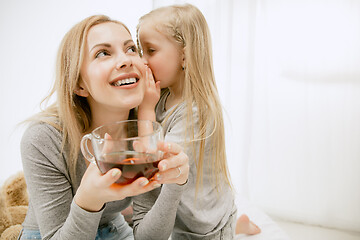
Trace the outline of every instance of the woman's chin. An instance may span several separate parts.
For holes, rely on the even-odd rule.
[[[128,108],[129,110],[137,107],[142,103],[143,99],[143,97],[139,97],[135,98],[131,97],[133,98],[128,98],[125,100],[123,100],[122,105],[125,107],[123,108]]]

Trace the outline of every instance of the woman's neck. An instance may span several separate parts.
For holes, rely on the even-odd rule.
[[[126,112],[119,113],[115,113],[115,112],[111,114],[93,114],[92,117],[92,122],[90,130],[91,131],[100,126],[118,121],[120,121],[127,120],[129,116],[129,111],[124,111]]]

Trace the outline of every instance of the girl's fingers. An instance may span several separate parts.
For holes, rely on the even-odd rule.
[[[151,67],[147,67],[148,78],[151,80],[153,81],[151,82],[155,82],[153,76],[152,72],[150,68]]]
[[[146,67],[146,75],[147,83],[149,87],[153,84],[155,83],[151,69],[147,66]]]
[[[150,79],[149,71],[149,67],[147,67],[146,70],[146,79],[147,87],[150,87],[151,82]]]
[[[155,82],[156,91],[160,93],[161,89],[160,88],[160,81],[156,81],[158,82]]]

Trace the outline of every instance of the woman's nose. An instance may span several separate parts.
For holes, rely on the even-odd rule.
[[[125,53],[124,55],[120,56],[117,60],[116,65],[116,69],[119,70],[122,68],[126,68],[127,67],[132,66],[132,61],[131,57],[126,55]]]

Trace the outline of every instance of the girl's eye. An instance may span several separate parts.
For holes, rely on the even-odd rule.
[[[148,54],[153,54],[155,51],[155,49],[153,48],[148,48],[147,51]]]
[[[107,51],[103,50],[100,50],[102,51],[97,52],[95,56],[95,58],[103,57],[106,56],[110,55]]]

